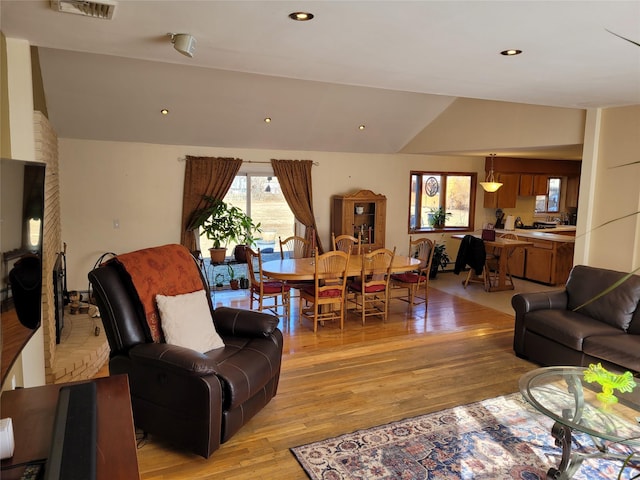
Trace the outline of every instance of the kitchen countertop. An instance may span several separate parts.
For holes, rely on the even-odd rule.
[[[577,227],[568,225],[561,225],[557,227],[546,229],[518,229],[512,230],[496,229],[496,234],[515,233],[519,237],[533,239],[555,241],[565,243],[575,243],[575,237],[570,235],[553,233],[556,232],[560,232],[575,231]]]

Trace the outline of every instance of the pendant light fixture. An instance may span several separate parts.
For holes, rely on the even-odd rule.
[[[486,178],[485,182],[479,182],[483,189],[487,192],[496,192],[503,184],[495,181],[494,174],[494,159],[496,154],[491,154],[491,164],[489,173]]]

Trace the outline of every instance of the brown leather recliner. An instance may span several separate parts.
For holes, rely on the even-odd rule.
[[[225,343],[225,347],[203,353],[162,342],[154,343],[150,335],[142,303],[130,276],[122,265],[115,261],[111,261],[91,271],[88,275],[102,319],[110,347],[109,374],[128,374],[135,426],[142,430],[207,458],[267,404],[276,393],[280,374],[283,343],[282,333],[277,327],[279,318],[260,312],[223,307],[214,310],[208,294],[214,325]],[[208,285],[200,273],[204,289]]]

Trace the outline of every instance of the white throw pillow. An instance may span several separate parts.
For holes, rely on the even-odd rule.
[[[155,295],[160,315],[161,327],[167,343],[192,349],[202,353],[225,346],[223,341],[215,329],[207,300],[205,290],[201,290],[191,293],[173,296]]]

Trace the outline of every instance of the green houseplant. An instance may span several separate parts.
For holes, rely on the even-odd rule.
[[[195,211],[189,225],[191,230],[201,229],[208,239],[213,241],[213,246],[210,250],[212,263],[222,263],[226,255],[226,250],[228,243],[236,241],[254,241],[253,234],[259,230],[260,224],[254,224],[253,220],[239,208],[228,204],[221,200],[204,195],[205,206]]]
[[[429,278],[432,279],[436,277],[439,269],[444,271],[450,262],[450,258],[446,250],[446,245],[443,243],[437,243],[434,247],[434,251],[433,258],[431,266]]]
[[[228,263],[227,268],[229,275],[229,281],[230,287],[234,290],[238,290],[239,288],[239,280],[235,278],[235,272],[232,265]]]
[[[428,219],[430,226],[437,229],[439,228],[443,228],[445,224],[447,217],[451,216],[451,212],[446,212],[444,208],[442,206],[432,209],[428,214]]]

